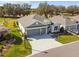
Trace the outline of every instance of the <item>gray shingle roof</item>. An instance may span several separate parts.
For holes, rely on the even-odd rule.
[[[79,21],[79,15],[71,17],[74,21]]]
[[[25,16],[19,19],[18,18],[18,22],[20,22],[21,23],[23,27],[27,27],[38,21],[42,23],[43,24],[44,24],[44,20],[45,18],[39,15],[35,14],[32,15],[26,16]]]
[[[59,16],[54,16],[50,19],[52,22],[60,24],[65,26],[68,25],[75,23],[70,17],[69,17],[58,15]]]

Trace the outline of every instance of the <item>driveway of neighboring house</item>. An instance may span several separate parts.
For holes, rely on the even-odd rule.
[[[28,39],[32,39],[34,40],[30,41],[30,43],[32,46],[32,54],[28,56],[32,56],[33,55],[41,52],[46,53],[46,52],[44,51],[49,49],[58,47],[63,45],[65,44],[62,44],[56,41],[54,37],[53,39],[50,35],[44,35],[40,36],[35,36],[31,38]]]

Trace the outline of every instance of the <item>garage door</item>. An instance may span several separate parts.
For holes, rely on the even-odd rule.
[[[42,30],[41,34],[45,34],[46,32],[46,28],[42,28],[41,32]]]
[[[38,29],[31,29],[33,30],[28,30],[27,32],[27,36],[39,35],[40,34],[40,30]]]
[[[40,35],[40,29],[33,29],[31,30],[27,30],[27,36],[35,36],[33,35],[37,36],[35,35]],[[41,34],[45,34],[45,28],[42,28],[41,30]]]

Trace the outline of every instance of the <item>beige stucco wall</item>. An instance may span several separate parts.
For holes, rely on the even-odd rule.
[[[25,34],[25,30],[23,26],[19,23],[19,27],[23,34],[24,32]]]
[[[51,25],[51,32],[58,32],[60,29],[60,25],[54,24],[56,25]],[[58,30],[54,30],[55,26],[58,26]]]

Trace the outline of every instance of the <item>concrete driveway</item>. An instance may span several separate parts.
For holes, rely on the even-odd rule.
[[[64,45],[56,41],[55,38],[52,38],[50,35],[36,36],[35,38],[31,38],[31,39],[33,39],[33,41],[30,41],[31,46],[32,45],[32,54],[28,56],[31,56],[35,54],[40,53],[40,52],[44,52],[45,50],[51,49],[51,48],[55,48]],[[30,39],[30,38],[29,38]]]

